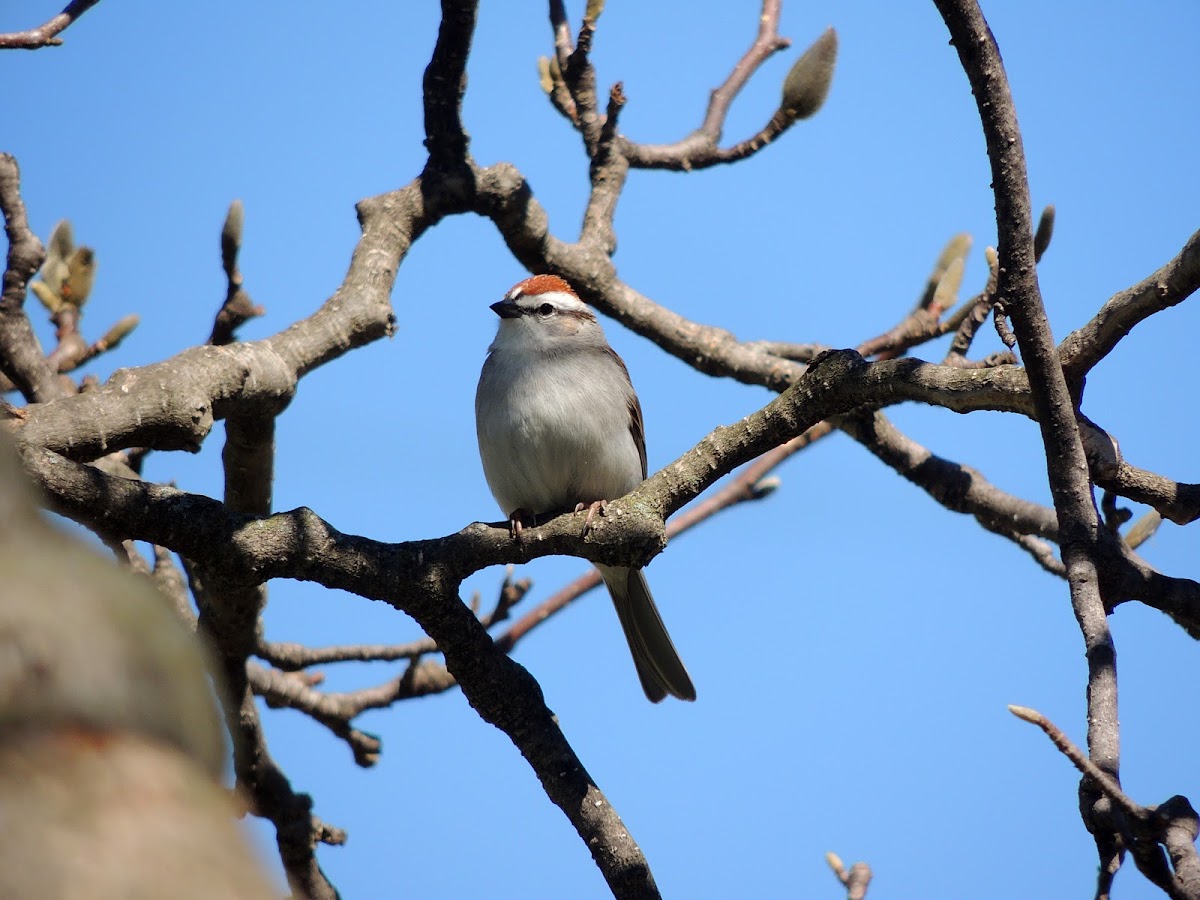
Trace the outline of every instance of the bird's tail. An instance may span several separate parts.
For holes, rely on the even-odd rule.
[[[656,704],[669,694],[683,700],[693,701],[697,698],[695,688],[673,644],[655,604],[642,570],[601,566],[599,570],[611,595],[643,688],[648,698]]]

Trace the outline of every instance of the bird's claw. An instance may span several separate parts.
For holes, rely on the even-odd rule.
[[[535,516],[524,509],[517,509],[510,514],[509,519],[510,538],[520,543],[523,539],[523,529],[528,526],[532,527],[536,525],[536,521]]]
[[[590,530],[593,519],[598,512],[602,515],[606,514],[607,500],[598,500],[588,504],[582,502],[578,503],[574,511],[576,514],[586,509],[587,515],[580,536],[585,538]]]

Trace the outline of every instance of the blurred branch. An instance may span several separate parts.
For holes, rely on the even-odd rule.
[[[872,875],[869,865],[864,862],[856,862],[848,870],[838,855],[831,852],[826,852],[826,861],[835,875],[847,890],[847,900],[864,900]]]
[[[250,621],[251,635],[258,620],[259,603],[265,599],[265,589],[252,585],[226,585],[212,566],[197,562],[189,565],[188,576],[200,610],[196,631],[206,637],[213,650],[218,680],[224,686],[221,697],[226,726],[232,743],[237,786],[248,804],[248,812],[270,821],[275,826],[277,847],[289,885],[300,896],[314,900],[336,900],[338,894],[316,860],[315,849],[318,843],[338,845],[346,842],[345,832],[321,822],[312,812],[313,800],[308,794],[298,793],[270,753],[255,700],[250,671],[243,651],[245,621]],[[231,611],[222,605],[249,599],[249,611]],[[213,591],[197,570],[202,569],[215,575],[210,582],[222,585],[218,592]],[[254,676],[261,683],[265,681],[261,668]]]
[[[0,49],[38,49],[43,47],[60,45],[64,42],[58,36],[76,20],[100,1],[98,0],[72,0],[60,13],[40,26],[21,32],[0,34]]]
[[[319,692],[308,685],[302,677],[266,667],[251,661],[247,665],[247,680],[254,693],[263,697],[268,706],[274,708],[285,707],[304,712],[327,728],[350,747],[356,764],[365,768],[373,766],[378,760],[383,745],[379,738],[352,727],[349,720],[366,708],[367,704],[348,708],[341,698],[345,696]]]
[[[587,155],[594,158],[598,149],[602,124],[599,113],[595,70],[589,59],[596,28],[597,11],[593,10],[593,3],[589,3],[581,24],[576,42],[564,59],[557,56],[559,49],[557,34],[560,23],[565,25],[565,14],[560,3],[552,4],[551,14],[556,33],[556,60],[560,65],[561,76],[574,106],[574,121],[583,138]]]

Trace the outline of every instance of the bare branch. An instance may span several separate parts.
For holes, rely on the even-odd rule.
[[[300,644],[260,641],[255,651],[257,655],[283,671],[295,671],[312,666],[351,661],[362,662],[414,660],[424,655],[439,652],[433,639],[426,637],[406,644],[390,645],[355,645],[312,648]],[[502,584],[493,611],[479,619],[486,629],[507,619],[512,608],[523,599],[533,584],[528,578],[513,581],[511,566]]]
[[[779,36],[778,27],[781,10],[781,0],[763,0],[758,29],[754,42],[740,60],[736,64],[724,83],[712,92],[704,119],[699,129],[714,145],[720,140],[731,104],[754,73],[774,54],[790,46],[791,40]]]
[[[40,26],[26,31],[4,34],[0,34],[0,49],[38,49],[42,47],[62,45],[63,41],[58,36],[76,20],[96,4],[100,0],[72,0],[59,14]]]
[[[666,529],[666,539],[672,540],[720,512],[741,503],[762,499],[774,492],[778,483],[767,477],[778,465],[833,430],[824,423],[819,423],[797,437],[769,451],[746,465],[745,469],[712,496],[686,508],[670,520]],[[495,640],[498,646],[508,653],[528,633],[601,583],[599,573],[594,568],[563,587],[522,617]]]
[[[321,693],[308,686],[301,677],[265,667],[251,661],[247,665],[247,679],[254,693],[263,697],[269,706],[291,708],[305,713],[326,727],[336,736],[345,741],[351,750],[356,764],[366,769],[377,762],[383,746],[379,738],[352,727],[349,721],[368,704],[356,709],[344,709],[335,695]]]
[[[429,155],[428,169],[444,172],[459,168],[467,162],[469,140],[462,121],[462,103],[466,88],[466,64],[472,41],[478,8],[478,0],[441,0],[442,13],[438,36],[431,60],[425,71],[423,86],[426,144]]]
[[[1027,534],[1058,542],[1060,527],[1053,510],[1004,492],[987,481],[980,472],[968,466],[955,463],[937,456],[896,429],[881,412],[859,412],[838,419],[839,427],[901,475],[919,486],[948,509],[974,516],[981,526],[994,533],[1011,538],[1013,534]]]
[[[1125,794],[1116,779],[1093,762],[1086,753],[1079,748],[1051,721],[1035,710],[1023,706],[1009,705],[1008,709],[1012,714],[1025,721],[1038,726],[1083,775],[1090,779],[1099,787],[1130,816],[1142,820],[1148,819],[1148,812]]]
[[[242,241],[244,210],[241,200],[234,200],[231,204],[221,234],[222,263],[227,279],[227,290],[226,297],[215,318],[213,328],[208,343],[214,345],[228,344],[234,340],[236,330],[249,319],[263,315],[265,311],[262,306],[255,305],[243,287],[243,279],[237,263]]]
[[[635,168],[660,168],[689,171],[745,159],[775,140],[797,121],[815,114],[824,102],[832,79],[837,53],[837,37],[834,29],[827,29],[794,64],[784,84],[781,104],[766,125],[755,135],[723,150],[718,146],[730,105],[749,79],[771,55],[791,45],[790,40],[778,36],[779,0],[764,0],[757,38],[723,84],[712,93],[704,120],[697,131],[673,144],[657,145],[637,144],[625,138],[625,154]]]
[[[1064,579],[1068,578],[1066,570],[1053,547],[1045,541],[1031,535],[1013,533],[1010,537],[1019,546],[1028,553],[1039,566],[1048,573]]]
[[[1086,456],[1093,481],[1107,491],[1150,506],[1163,516],[1181,525],[1188,524],[1200,516],[1200,485],[1180,483],[1134,466],[1125,461],[1116,439],[1080,412],[1077,419]]]
[[[610,256],[615,251],[617,242],[613,224],[618,200],[625,184],[629,166],[623,154],[616,130],[620,111],[626,102],[621,82],[611,88],[606,116],[590,166],[591,191],[583,222],[580,242],[594,245]]]
[[[934,0],[948,28],[975,97],[986,140],[996,201],[999,261],[998,298],[1011,318],[1026,366],[1046,454],[1050,487],[1059,523],[1062,556],[1068,575],[1072,605],[1084,639],[1088,668],[1088,744],[1093,759],[1099,767],[1116,779],[1119,771],[1119,729],[1117,709],[1116,654],[1108,624],[1094,551],[1100,528],[1073,403],[1047,321],[1037,278],[1027,176],[1021,136],[1000,52],[975,0]],[[1084,813],[1103,859],[1106,836],[1118,830],[1095,805]]]
[[[1087,324],[1068,335],[1060,345],[1059,352],[1064,370],[1072,381],[1080,379],[1107,355],[1141,321],[1188,298],[1200,287],[1200,230],[1190,237],[1179,254],[1141,282],[1112,296]]]
[[[0,156],[0,211],[4,216],[8,250],[0,303],[0,371],[30,402],[43,402],[60,397],[63,393],[24,312],[25,288],[45,260],[45,248],[29,228],[25,207],[20,194],[20,173],[16,158],[3,152]]]
[[[1009,709],[1015,716],[1039,727],[1084,776],[1084,783],[1096,787],[1127,819],[1133,844],[1130,850],[1139,869],[1148,879],[1175,900],[1194,900],[1200,887],[1200,859],[1195,844],[1200,828],[1200,819],[1186,798],[1174,796],[1157,808],[1142,806],[1125,794],[1117,780],[1095,763],[1052,722],[1036,710],[1010,704]],[[1102,887],[1115,874],[1117,863],[1102,868],[1100,875]],[[1163,845],[1169,850],[1170,863],[1162,850]]]
[[[828,851],[825,858],[827,863],[838,879],[847,889],[847,900],[864,900],[872,875],[869,865],[864,862],[856,862],[848,870],[838,855]]]

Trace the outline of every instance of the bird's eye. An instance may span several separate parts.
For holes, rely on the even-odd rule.
[[[550,317],[554,312],[554,308],[552,304],[548,303],[542,303],[537,310],[538,314],[542,317]]]

